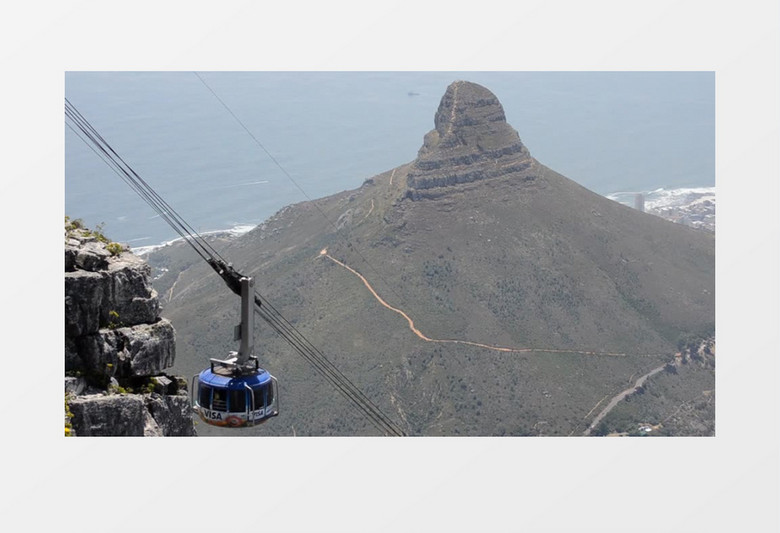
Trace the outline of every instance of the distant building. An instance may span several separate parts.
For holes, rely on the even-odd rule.
[[[645,201],[644,194],[638,192],[635,196],[635,209],[636,209],[643,212],[645,211]]]

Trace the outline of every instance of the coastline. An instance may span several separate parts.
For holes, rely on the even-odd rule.
[[[198,233],[203,237],[237,237],[247,233],[258,226],[252,225],[237,225],[230,229],[218,230],[214,230]],[[166,241],[160,244],[136,247],[129,246],[130,250],[139,257],[146,257],[151,253],[164,247],[184,241],[184,238],[178,236],[178,238]]]
[[[605,197],[617,202],[673,222],[708,231],[715,232],[716,210],[716,196],[715,187],[691,187],[687,188],[666,189],[661,188],[650,191],[624,192],[612,193]]]

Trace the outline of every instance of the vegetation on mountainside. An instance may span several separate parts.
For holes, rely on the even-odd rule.
[[[71,421],[73,414],[70,409],[69,400],[69,394],[66,393],[64,399],[64,436],[67,437],[72,436],[72,429],[73,427]]]
[[[104,235],[103,230],[104,223],[97,224],[95,228],[91,230],[85,227],[82,219],[72,219],[66,215],[65,218],[65,230],[66,238],[73,236],[78,232],[79,236],[86,238],[93,238],[105,244],[107,249],[112,256],[117,256],[126,250],[122,244],[112,241]]]
[[[456,220],[474,218],[471,223],[444,225],[441,200],[422,211],[419,204],[387,202],[384,214],[375,207],[371,216],[333,236],[320,221],[321,215],[302,204],[269,221],[264,227],[220,248],[243,271],[255,276],[259,291],[393,418],[405,420],[413,433],[431,435],[579,435],[598,411],[588,414],[600,401],[626,388],[628,379],[672,360],[679,338],[711,327],[712,316],[691,307],[687,317],[673,301],[661,299],[670,280],[681,291],[687,285],[698,286],[710,271],[678,270],[679,281],[648,274],[690,245],[672,245],[679,237],[660,220],[656,223],[663,232],[648,245],[629,235],[601,234],[609,246],[587,242],[586,235],[546,236],[544,215],[540,210],[510,224],[523,230],[506,231],[502,225],[486,223],[491,216],[508,222],[512,208],[491,207],[490,216],[476,206],[459,210]],[[177,326],[179,353],[187,353],[176,362],[180,373],[195,373],[211,358],[235,349],[230,331],[238,319],[238,301],[186,247],[168,247],[150,256],[150,264],[166,265],[166,284],[157,288],[161,293],[176,285],[165,313]],[[263,427],[263,433],[293,434],[372,434],[373,428],[260,322],[257,344],[262,364],[281,379],[287,410],[273,426]],[[506,354],[469,346],[420,342],[410,331],[404,319],[382,307],[355,276],[319,256],[323,248],[365,274],[385,300],[409,313],[418,328],[431,338],[471,340],[504,346],[615,351],[637,354],[630,357],[591,356],[545,352]],[[327,214],[358,208],[363,195],[383,195],[382,184],[377,180],[369,188],[317,201]],[[624,234],[634,212],[617,205],[612,213],[603,208]],[[608,262],[595,267],[581,251],[595,246],[597,259],[616,254],[618,269]],[[667,239],[666,258],[654,249]],[[652,258],[640,259],[644,247],[651,248]],[[425,229],[437,238],[424,241]],[[615,249],[629,254],[624,263]],[[199,327],[198,316],[210,317]]]

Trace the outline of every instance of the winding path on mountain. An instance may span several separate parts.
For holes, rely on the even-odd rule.
[[[618,357],[635,356],[658,357],[665,354],[632,354],[616,352],[545,348],[513,348],[497,346],[470,341],[449,339],[433,339],[422,333],[415,325],[411,317],[402,310],[390,305],[379,295],[366,278],[356,270],[328,254],[327,249],[323,249],[318,256],[326,258],[357,276],[380,304],[386,308],[402,316],[407,322],[410,329],[417,337],[426,342],[449,344],[456,344],[467,345],[500,352],[517,353],[541,352],[548,353],[565,353],[598,356],[605,356]]]
[[[371,205],[369,210],[366,214],[361,221],[361,223],[367,219],[369,215],[373,212],[374,208],[374,201],[372,197],[371,201]]]

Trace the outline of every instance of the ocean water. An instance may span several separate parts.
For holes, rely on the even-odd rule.
[[[639,192],[715,187],[715,78],[710,72],[201,72],[66,72],[65,95],[122,157],[149,184],[198,232],[251,229],[286,205],[359,187],[365,179],[415,159],[425,133],[433,128],[434,115],[448,84],[459,79],[480,83],[492,91],[502,103],[509,122],[536,159],[597,193],[618,199]],[[94,227],[100,223],[105,234],[136,249],[165,242],[178,235],[65,125],[65,213]]]

